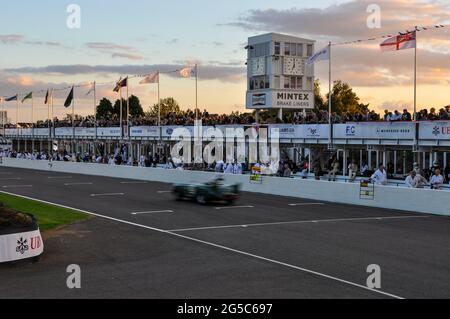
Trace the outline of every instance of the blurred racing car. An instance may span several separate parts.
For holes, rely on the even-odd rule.
[[[204,205],[208,203],[217,202],[224,202],[231,205],[240,197],[240,184],[230,185],[225,185],[223,178],[219,177],[210,182],[203,184],[175,184],[173,187],[173,192],[178,200],[193,200],[200,204]]]

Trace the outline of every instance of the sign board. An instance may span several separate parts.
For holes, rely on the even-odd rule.
[[[119,127],[107,128],[103,128],[97,128],[97,135],[99,138],[102,137],[121,137],[121,128]]]
[[[20,135],[23,136],[32,136],[33,134],[33,129],[29,128],[22,128],[20,131]]]
[[[91,128],[75,127],[75,136],[80,137],[88,137],[95,138],[96,134],[96,130],[95,128]]]
[[[269,132],[270,130],[269,137],[272,137],[275,128],[279,130],[279,135],[280,139],[329,139],[329,126],[325,124],[310,124],[308,125],[270,125]]]
[[[39,137],[49,137],[49,129],[47,128],[35,128],[34,131],[34,136]]]
[[[74,132],[72,127],[64,127],[60,128],[55,128],[55,136],[60,137],[73,137],[73,132]]]
[[[423,140],[450,140],[450,121],[444,121],[440,122],[426,122],[420,123],[419,132],[419,138]]]
[[[43,253],[44,247],[42,238],[39,230],[30,232],[5,235],[0,235],[0,263],[20,260],[39,256]]]
[[[333,137],[336,139],[407,139],[411,140],[414,139],[415,131],[415,124],[407,122],[363,122],[360,123],[335,124],[333,127]]]
[[[142,127],[131,127],[130,132],[130,136],[133,137],[159,137],[160,135],[160,127],[152,126],[144,126]]]
[[[252,109],[265,109],[270,108],[281,109],[314,109],[314,91],[294,90],[283,90],[269,89],[271,90],[259,91],[251,91],[247,92],[247,108]]]

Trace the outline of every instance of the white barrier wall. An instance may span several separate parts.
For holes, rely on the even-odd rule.
[[[376,186],[375,193],[375,200],[360,200],[360,194],[359,183],[332,183],[324,181],[279,178],[275,177],[265,177],[262,184],[250,184],[248,175],[223,175],[228,183],[241,183],[243,191],[293,197],[323,201],[392,209],[415,212],[428,213],[450,216],[450,193],[446,191],[435,191],[427,189],[413,189],[385,186]],[[199,183],[211,180],[217,174],[204,172],[170,170],[134,167],[79,163],[53,162],[50,169],[47,161],[33,161],[4,158],[2,166],[33,169],[60,172],[131,179],[169,183]]]

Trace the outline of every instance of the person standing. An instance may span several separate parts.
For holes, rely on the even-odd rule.
[[[355,161],[352,161],[350,165],[348,166],[349,174],[349,182],[353,183],[356,179],[358,170],[358,166],[356,165]]]
[[[431,189],[438,190],[440,190],[442,187],[444,183],[444,178],[441,174],[441,173],[440,169],[436,169],[433,176],[432,177],[430,182],[431,186]]]
[[[333,181],[334,183],[336,180],[336,176],[340,169],[340,165],[339,162],[336,157],[335,157],[332,163],[331,168],[331,173],[329,177],[329,181]]]
[[[446,168],[445,166],[444,175],[446,176],[444,176],[447,182],[450,184],[450,160],[447,164]]]

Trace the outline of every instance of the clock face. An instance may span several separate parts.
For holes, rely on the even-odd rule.
[[[304,75],[305,64],[304,59],[296,57],[292,57],[286,56],[288,57],[284,57],[284,74],[289,75]]]
[[[256,58],[252,60],[252,75],[255,76],[265,75],[266,71],[265,58],[263,57],[259,57],[261,58]]]

